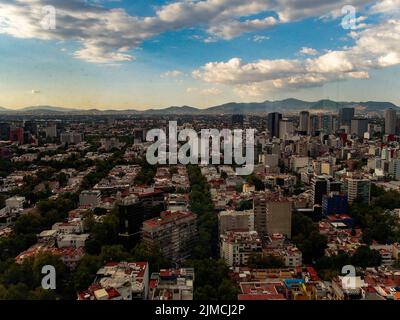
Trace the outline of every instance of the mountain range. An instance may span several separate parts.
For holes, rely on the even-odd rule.
[[[283,112],[306,110],[314,111],[337,112],[340,108],[349,107],[353,107],[357,110],[365,112],[382,112],[386,109],[391,108],[398,109],[399,107],[392,103],[388,102],[366,101],[368,102],[338,102],[330,100],[321,100],[314,102],[310,102],[291,98],[283,100],[246,103],[238,103],[232,102],[203,109],[187,106],[174,106],[162,109],[152,109],[141,111],[133,109],[123,110],[76,109],[51,106],[32,106],[15,110],[0,107],[0,114],[28,114],[34,115],[69,114],[95,115],[98,114],[108,114],[169,115],[179,114],[184,115],[201,115],[208,114],[212,115],[221,114],[263,114],[276,111]]]

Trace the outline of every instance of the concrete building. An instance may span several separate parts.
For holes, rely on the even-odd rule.
[[[79,205],[82,206],[89,206],[93,208],[95,208],[100,205],[101,201],[101,192],[98,190],[84,190],[86,191],[82,191],[79,196]]]
[[[83,140],[83,136],[81,133],[73,132],[63,132],[65,133],[61,133],[60,138],[61,143],[76,144],[81,143]]]
[[[301,133],[306,134],[308,134],[309,126],[309,121],[310,113],[307,111],[301,111],[300,114],[299,121],[299,125],[298,129]]]
[[[219,228],[219,234],[223,234],[229,231],[254,231],[254,214],[253,210],[237,211],[230,210],[228,211],[222,211],[218,214]]]
[[[78,300],[143,300],[147,299],[149,288],[149,267],[147,262],[110,262],[98,270],[96,281],[85,291],[78,293]]]
[[[149,252],[158,247],[162,252],[165,257],[177,262],[183,261],[189,257],[197,234],[196,215],[190,212],[173,212],[165,211],[161,213],[160,217],[144,221],[142,229],[142,240]]]
[[[262,236],[269,234],[279,233],[291,238],[292,203],[292,202],[289,198],[283,197],[276,193],[264,192],[255,195],[253,199],[254,217],[254,222],[255,230]]]
[[[351,125],[351,121],[354,117],[355,112],[354,108],[341,108],[339,111],[339,120],[340,126],[346,125],[344,126],[349,126]]]
[[[363,138],[365,133],[368,132],[368,119],[357,118],[351,120],[351,134],[356,136],[360,138]]]
[[[256,231],[248,232],[232,232],[230,231],[220,236],[220,257],[225,260],[226,264],[231,267],[245,266],[248,262],[249,257],[254,254],[262,254],[262,243],[261,239]]]
[[[396,134],[397,115],[395,110],[391,108],[385,110],[384,114],[385,122],[385,134],[392,135]]]
[[[290,139],[294,134],[294,126],[293,121],[290,120],[285,118],[286,119],[282,119],[279,124],[279,138],[285,140]]]
[[[270,133],[271,138],[274,137],[279,137],[280,129],[280,122],[282,119],[282,114],[275,112],[273,113],[269,113],[267,117],[267,128]]]
[[[345,181],[345,188],[347,192],[348,198],[348,202],[351,203],[355,201],[357,199],[361,200],[363,203],[368,204],[370,203],[371,181],[368,179],[363,179],[347,178]]]
[[[152,273],[149,284],[149,289],[148,300],[167,300],[182,301],[193,300],[193,293],[195,277],[195,272],[193,268],[181,268],[179,269],[162,269],[156,273]]]

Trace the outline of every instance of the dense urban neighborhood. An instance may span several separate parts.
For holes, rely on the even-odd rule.
[[[89,116],[72,113],[1,116],[0,131],[0,299],[71,300],[400,300],[400,122],[395,109],[390,108],[380,112],[365,112],[356,105],[335,110],[309,110],[250,114],[190,115],[136,115],[106,114]],[[254,170],[250,175],[238,175],[236,170],[241,164],[225,162],[224,141],[217,139],[219,163],[158,164],[150,165],[145,154],[153,142],[147,140],[147,133],[154,128],[168,131],[169,121],[177,121],[178,133],[188,128],[200,133],[202,129],[255,129]],[[56,289],[47,291],[42,285],[42,268],[49,265],[56,269]],[[215,159],[215,149],[210,149],[209,157]]]

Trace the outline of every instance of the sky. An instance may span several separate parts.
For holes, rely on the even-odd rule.
[[[86,109],[143,109],[187,105],[203,108],[228,102],[277,100],[291,97],[311,101],[326,99],[340,101],[390,101],[400,106],[400,0],[296,0],[85,0],[0,0],[0,106],[15,109],[28,106],[45,105]]]

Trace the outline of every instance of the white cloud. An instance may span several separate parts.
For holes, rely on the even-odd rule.
[[[261,35],[254,35],[251,39],[253,42],[260,43],[270,39],[270,37]]]
[[[5,17],[0,25],[0,32],[19,38],[31,38],[45,40],[68,41],[76,41],[83,46],[75,52],[74,57],[95,63],[112,63],[134,60],[130,50],[137,48],[142,42],[164,32],[196,27],[204,27],[209,36],[203,41],[210,42],[220,38],[231,39],[244,33],[267,29],[279,23],[289,22],[294,20],[323,15],[329,12],[333,14],[348,0],[310,0],[306,1],[274,0],[181,0],[157,7],[154,15],[145,17],[131,16],[123,9],[111,9],[103,7],[102,3],[110,0],[97,1],[75,0],[1,0],[0,7],[0,16]],[[43,17],[42,8],[46,5],[53,5],[56,9],[56,30],[47,30],[40,27]],[[353,4],[358,7],[371,2],[371,0],[354,0]],[[266,15],[261,18],[251,18],[255,15]]]
[[[36,95],[34,94],[39,94],[42,92],[39,90],[32,89],[31,92],[31,94]]]
[[[170,70],[172,71],[168,71],[162,74],[161,73],[161,78],[175,78],[183,75],[183,73],[181,71],[177,70]]]
[[[220,95],[220,94],[224,92],[219,88],[214,87],[208,88],[202,88],[190,87],[186,89],[187,94],[188,93],[193,93],[210,96]]]
[[[262,59],[248,64],[237,57],[225,62],[211,62],[192,72],[194,78],[210,83],[230,85],[241,95],[247,95],[251,96],[260,95],[270,90],[281,90],[320,86],[328,82],[350,79],[369,79],[369,70],[382,68],[400,64],[400,20],[388,20],[379,25],[369,27],[363,30],[353,31],[350,35],[355,41],[355,46],[335,51],[329,51],[316,57],[303,59],[286,59],[274,60]]]
[[[318,53],[319,52],[315,49],[307,47],[303,47],[299,52],[300,54],[307,55],[317,55]]]

